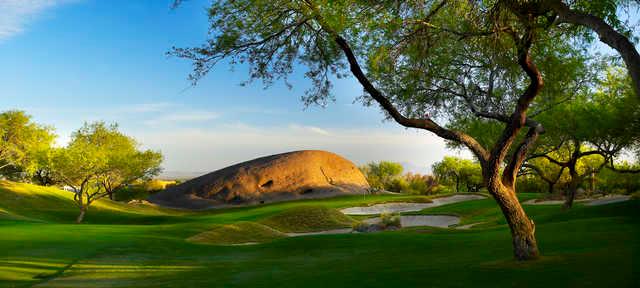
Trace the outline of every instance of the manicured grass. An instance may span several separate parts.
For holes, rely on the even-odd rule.
[[[189,238],[186,240],[196,243],[219,245],[230,245],[253,244],[267,242],[287,236],[279,231],[264,225],[252,222],[238,222],[233,224],[220,225],[210,230],[200,233]]]
[[[258,222],[300,206],[338,208],[391,200],[410,200],[412,196],[354,196],[320,200],[313,200],[193,213],[148,207],[138,207],[104,201],[89,211],[86,224],[72,224],[76,212],[67,195],[49,189],[1,182],[0,187],[0,253],[0,287],[417,287],[640,287],[640,268],[636,262],[640,257],[640,200],[591,207],[579,205],[566,212],[558,206],[524,206],[536,223],[538,240],[543,257],[536,261],[519,263],[512,260],[510,233],[493,199],[477,200],[428,209],[419,213],[458,214],[467,223],[487,221],[489,223],[467,231],[450,229],[418,228],[367,234],[324,235],[284,238],[257,245],[235,246],[204,245],[187,241],[190,237],[234,223],[246,231],[259,224],[244,224],[236,222]],[[26,193],[38,194],[18,199],[11,199]],[[12,191],[20,187],[30,188],[22,192]],[[537,197],[532,194],[520,194],[525,198]]]
[[[354,221],[349,217],[343,214],[336,209],[322,206],[303,205],[285,210],[279,213],[262,220],[261,223],[283,232],[309,232],[336,229],[350,227]]]

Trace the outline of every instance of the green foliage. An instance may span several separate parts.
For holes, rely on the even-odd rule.
[[[455,157],[445,156],[442,161],[434,163],[432,167],[433,172],[439,183],[447,184],[455,189],[455,192],[462,192],[463,186],[467,192],[478,192],[483,184],[482,172],[481,169],[480,164],[472,160],[459,158]]]
[[[381,225],[383,229],[389,228],[390,227],[401,228],[401,222],[400,215],[396,213],[383,213],[381,214],[380,215],[380,225]]]
[[[30,116],[22,111],[7,111],[0,114],[0,172],[3,176],[16,177],[21,172],[28,174],[33,174],[38,168],[40,163],[46,160],[51,150],[51,147],[56,137],[51,127],[44,126],[33,122]]]
[[[425,195],[431,193],[431,189],[437,184],[433,176],[409,173],[402,174],[403,168],[401,164],[387,161],[382,161],[377,163],[373,162],[359,168],[361,169],[372,189],[377,190],[383,190],[401,193]]]
[[[388,161],[382,161],[377,163],[373,162],[359,168],[363,173],[367,179],[371,188],[379,190],[384,190],[399,191],[401,190],[391,190],[393,185],[393,181],[400,177],[402,173],[403,169],[402,164]],[[402,183],[396,183],[396,185],[402,185]]]
[[[134,139],[125,135],[119,131],[117,125],[107,125],[103,121],[90,124],[86,124],[74,133],[70,143],[64,148],[57,149],[52,158],[52,169],[56,178],[76,191],[75,200],[81,211],[78,222],[82,221],[84,213],[93,201],[111,194],[116,189],[137,180],[157,175],[160,171],[159,166],[162,160],[162,156],[159,152],[148,151],[139,151]]]

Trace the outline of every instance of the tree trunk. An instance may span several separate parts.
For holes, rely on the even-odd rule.
[[[555,183],[551,182],[548,182],[548,192],[549,194],[553,194],[554,188]]]
[[[459,178],[456,178],[456,193],[457,193],[461,192],[459,190],[459,181],[460,183]]]
[[[489,188],[489,191],[493,196],[500,207],[509,225],[511,231],[514,257],[520,261],[537,259],[539,255],[537,243],[535,236],[535,225],[533,221],[529,219],[518,200],[516,196],[515,191],[507,187]]]
[[[571,178],[567,192],[565,196],[565,202],[563,206],[566,210],[572,207],[577,191],[578,185],[580,181],[579,177],[575,171],[573,171],[569,174],[571,174]]]
[[[82,222],[85,216],[86,212],[86,207],[82,206],[84,207],[80,208],[80,213],[77,218],[76,220],[76,224],[77,222],[78,224]]]

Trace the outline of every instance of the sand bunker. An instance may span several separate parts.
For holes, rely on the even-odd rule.
[[[621,202],[630,200],[631,197],[628,195],[612,195],[610,196],[606,196],[601,198],[593,199],[592,198],[575,200],[574,202],[581,203],[585,203],[586,206],[595,206],[604,205],[608,204]],[[540,201],[537,199],[534,199],[523,202],[523,204],[530,205],[560,205],[564,204],[564,200],[548,200]]]
[[[400,216],[400,220],[402,228],[409,227],[415,227],[426,226],[446,228],[460,223],[460,218],[456,216],[444,215],[408,215],[404,216]],[[380,223],[381,219],[379,217],[362,220],[364,223],[371,224],[375,224]]]
[[[585,205],[590,206],[596,206],[615,203],[627,201],[631,199],[632,198],[628,195],[614,195],[610,196],[597,199],[585,204]]]
[[[454,195],[451,196],[433,199],[433,203],[413,203],[403,202],[379,204],[366,207],[354,207],[342,209],[341,212],[347,215],[375,215],[383,213],[399,213],[420,211],[424,209],[454,203],[472,200],[485,199],[486,197],[478,195]]]

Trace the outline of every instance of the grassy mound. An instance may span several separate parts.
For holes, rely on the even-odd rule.
[[[335,209],[322,206],[310,206],[306,205],[285,210],[260,222],[282,232],[310,232],[351,227],[354,220]]]
[[[73,200],[73,193],[53,187],[48,187],[8,181],[0,181],[0,218],[4,219],[69,223],[73,222],[80,211]],[[86,223],[104,223],[108,224],[132,222],[138,224],[145,224],[144,218],[184,214],[182,212],[152,206],[130,205],[104,199],[100,199],[92,204],[85,219]]]
[[[252,222],[238,222],[238,223],[223,225],[217,227],[211,230],[198,234],[187,239],[187,241],[206,244],[221,245],[248,244],[268,242],[280,238],[286,237],[286,235],[278,231],[266,226]]]

